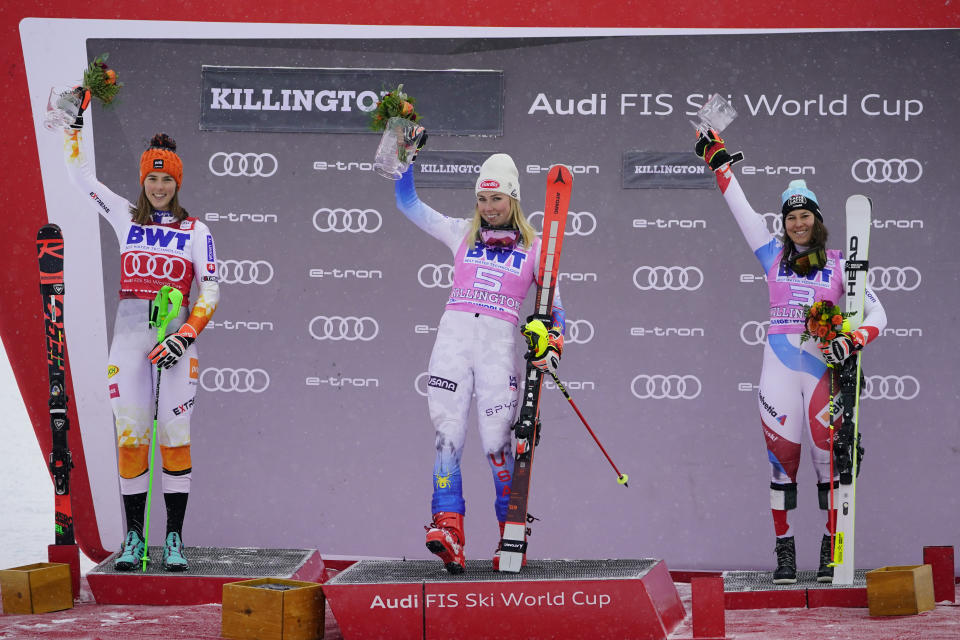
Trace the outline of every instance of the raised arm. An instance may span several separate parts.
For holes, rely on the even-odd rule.
[[[421,201],[416,192],[413,175],[414,170],[412,165],[395,184],[395,196],[397,206],[404,215],[420,228],[449,247],[455,254],[464,238],[469,222],[465,219],[448,217],[436,211]]]
[[[782,249],[780,241],[769,232],[761,214],[755,211],[748,201],[732,170],[732,157],[726,150],[724,140],[712,130],[708,136],[699,136],[696,148],[697,155],[703,158],[714,172],[718,186],[740,229],[751,250],[767,272]]]

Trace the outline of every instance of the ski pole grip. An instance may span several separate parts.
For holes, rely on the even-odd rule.
[[[158,341],[162,340],[165,335],[167,327],[170,321],[177,316],[182,305],[183,295],[180,291],[167,285],[163,285],[157,293],[151,305],[150,318],[150,324],[157,328]]]

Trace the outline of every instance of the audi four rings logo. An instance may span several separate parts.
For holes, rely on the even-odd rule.
[[[595,215],[588,211],[579,212],[569,211],[567,215],[564,236],[585,236],[590,235],[597,229],[597,221]],[[528,220],[532,225],[535,218],[539,219],[538,224],[534,225],[536,229],[542,233],[543,219],[543,211],[535,211],[528,216]]]
[[[913,183],[919,180],[923,172],[921,163],[915,159],[866,159],[860,158],[852,165],[851,172],[854,179],[861,183]]]
[[[254,284],[263,285],[268,283],[273,279],[274,269],[270,263],[262,260],[219,260],[218,273],[221,282],[228,284]]]
[[[454,270],[452,265],[446,264],[441,265],[431,264],[425,264],[420,267],[417,275],[418,281],[421,286],[427,288],[448,288],[452,287]]]
[[[865,376],[865,385],[862,391],[862,399],[909,400],[916,398],[919,393],[920,387],[918,380],[912,376]]]
[[[698,289],[703,285],[704,277],[702,272],[699,268],[691,266],[641,266],[636,269],[633,275],[633,281],[636,287],[641,290],[680,290],[693,291]]]
[[[310,322],[308,327],[310,335],[317,340],[323,340],[370,341],[377,337],[379,330],[379,326],[376,320],[371,317],[316,316]]]
[[[769,321],[760,322],[754,321],[748,321],[742,325],[740,332],[740,338],[745,344],[753,346],[764,344],[766,337],[767,330],[769,326]]]
[[[258,154],[258,153],[217,152],[210,157],[208,164],[210,171],[217,176],[229,176],[238,177],[242,176],[253,177],[269,177],[275,174],[278,168],[278,163],[276,157],[269,153]]]
[[[783,234],[783,226],[782,215],[777,213],[767,212],[761,216],[769,232],[774,235],[779,236]]]
[[[382,218],[380,213],[373,209],[320,208],[313,214],[313,225],[319,232],[352,233],[374,233],[382,227]]]
[[[270,375],[263,369],[257,368],[253,369],[241,368],[234,369],[230,368],[207,368],[200,375],[200,383],[202,388],[207,391],[214,391],[248,393],[262,393],[270,386]]]
[[[584,344],[589,342],[593,339],[595,332],[593,325],[588,320],[574,320],[566,322],[565,328],[566,332],[565,342],[569,344]]]
[[[124,253],[122,264],[124,276],[136,276],[161,278],[170,281],[177,282],[183,279],[187,271],[187,264],[182,258],[175,256],[166,256],[137,252]]]
[[[692,400],[700,395],[702,388],[701,381],[694,375],[655,375],[639,374],[631,381],[631,391],[634,396],[640,399],[679,399]]]
[[[868,270],[867,286],[876,291],[912,291],[918,288],[922,280],[919,270],[911,266],[905,267],[873,267]]]

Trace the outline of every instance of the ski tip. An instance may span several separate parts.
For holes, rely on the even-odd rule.
[[[550,168],[548,175],[553,176],[549,179],[550,184],[564,184],[568,185],[572,184],[573,178],[572,174],[566,166],[561,164],[553,164]]]
[[[848,209],[861,207],[865,206],[872,209],[872,202],[869,197],[861,194],[855,194],[848,197],[846,202],[846,206]]]

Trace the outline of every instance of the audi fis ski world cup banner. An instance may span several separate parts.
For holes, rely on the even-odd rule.
[[[181,203],[213,231],[222,286],[220,306],[198,341],[197,395],[192,425],[194,484],[185,537],[191,545],[314,547],[341,554],[426,558],[421,526],[429,520],[435,436],[425,397],[432,384],[429,359],[453,280],[453,253],[398,212],[393,183],[372,172],[378,135],[359,136],[380,93],[401,83],[415,98],[430,138],[413,166],[420,199],[451,218],[472,216],[478,167],[491,152],[509,152],[520,170],[521,207],[536,230],[542,227],[545,184],[551,164],[567,164],[574,179],[558,283],[567,321],[559,376],[630,484],[624,491],[552,380],[543,386],[541,439],[530,509],[537,517],[529,551],[536,557],[665,557],[671,566],[771,568],[773,541],[769,520],[770,467],[760,424],[758,385],[770,321],[766,277],[703,162],[693,155],[695,113],[714,92],[726,95],[740,115],[722,132],[728,149],[745,153],[734,169],[746,196],[772,235],[783,234],[780,195],[791,180],[804,179],[817,197],[833,249],[843,248],[845,200],[862,193],[874,202],[868,284],[886,310],[888,325],[863,352],[861,431],[867,453],[857,485],[858,567],[887,565],[918,539],[947,539],[959,529],[955,457],[943,440],[960,410],[954,387],[955,364],[944,354],[956,308],[959,183],[955,171],[960,37],[953,31],[905,31],[554,38],[272,39],[267,47],[216,37],[173,48],[164,39],[89,39],[89,58],[106,52],[125,78],[149,77],[166,95],[130,82],[117,109],[93,108],[97,179],[131,200],[137,193],[135,162],[158,122],[175,138],[185,167]],[[474,417],[515,412],[516,398],[472,408],[462,465],[469,558],[486,557],[497,541],[491,478]],[[814,568],[823,524],[807,449],[800,464],[795,527],[800,568]],[[100,226],[107,330],[113,325],[121,266],[115,235]],[[102,371],[73,362],[101,396]],[[626,521],[601,533],[575,524],[614,518]],[[753,533],[743,546],[721,542],[744,529]],[[888,526],[893,503],[903,527]],[[804,410],[773,405],[777,416]],[[532,290],[519,317],[532,313]],[[931,523],[926,510],[950,515]],[[523,366],[518,332],[517,371]],[[139,270],[171,268],[158,262]]]
[[[426,120],[433,132],[449,134],[498,135],[502,132],[502,105],[503,83],[502,73],[495,71],[467,70],[434,71],[424,70],[264,67],[229,67],[204,65],[201,70],[203,98],[200,125],[201,129],[216,131],[281,132],[369,132],[370,115],[383,95],[404,83],[404,90],[423,104],[445,105]]]

